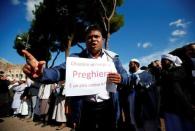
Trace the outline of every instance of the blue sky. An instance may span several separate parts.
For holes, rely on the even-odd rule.
[[[119,31],[112,34],[109,43],[109,49],[119,54],[121,61],[126,68],[128,64],[130,59],[135,58],[139,59],[143,65],[149,64],[152,60],[159,59],[161,55],[170,51],[174,49],[182,46],[189,42],[195,41],[195,0],[125,0],[123,5],[116,10],[125,16],[125,24]],[[13,47],[15,36],[19,33],[26,32],[30,27],[31,21],[33,17],[31,12],[34,8],[34,4],[42,0],[1,0],[0,17],[0,57],[5,59],[15,64],[21,64],[25,63],[25,60],[17,54]],[[61,53],[55,64],[58,64],[64,61],[64,53]],[[78,52],[80,51],[77,47],[71,48],[71,52]]]

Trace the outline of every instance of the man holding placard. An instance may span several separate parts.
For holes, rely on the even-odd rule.
[[[78,100],[81,101],[77,108],[81,108],[81,114],[80,123],[78,126],[79,129],[85,129],[90,130],[97,129],[109,129],[114,128],[114,122],[115,120],[113,104],[118,99],[112,99],[110,94],[115,93],[116,89],[116,85],[127,85],[129,81],[127,73],[119,60],[118,55],[113,52],[103,49],[103,45],[104,41],[102,29],[97,25],[92,25],[87,28],[86,33],[86,49],[80,53],[71,55],[72,57],[68,58],[67,57],[67,62],[53,68],[44,68],[44,61],[37,61],[30,53],[23,49],[23,53],[27,59],[27,63],[24,65],[23,70],[26,75],[33,79],[43,83],[54,83],[65,79],[65,72],[68,77],[66,77],[66,88],[64,92],[67,96],[77,96]],[[86,88],[92,88],[95,89],[87,92]],[[73,89],[82,89],[79,91]],[[76,57],[76,59],[72,58],[73,57]]]

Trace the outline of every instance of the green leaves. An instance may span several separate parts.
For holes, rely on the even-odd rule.
[[[99,24],[104,29],[107,35],[111,33],[115,32],[120,29],[124,22],[123,16],[118,14],[115,10],[116,6],[121,6],[124,0],[116,0],[118,1],[112,0],[44,0],[40,5],[36,5],[36,9],[34,12],[35,18],[32,22],[31,26],[28,33],[21,34],[16,36],[14,48],[15,48],[21,56],[20,50],[26,48],[38,59],[49,60],[50,56],[51,56],[51,52],[60,51],[64,51],[69,52],[69,47],[76,45],[85,41],[85,30],[88,25],[93,24]],[[29,40],[27,40],[27,36],[29,36]],[[65,54],[68,55],[69,53]]]
[[[31,46],[28,42],[29,38],[28,33],[23,33],[18,35],[17,35],[15,39],[13,48],[16,49],[19,55],[23,56],[23,53],[22,55],[21,50],[26,49],[30,49],[31,47]]]

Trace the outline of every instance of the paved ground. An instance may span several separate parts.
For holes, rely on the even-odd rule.
[[[57,131],[56,128],[58,128],[53,126],[47,125],[49,126],[42,127],[42,125],[36,125],[37,123],[27,120],[22,120],[18,118],[14,117],[15,118],[9,117],[3,117],[5,118],[0,118],[0,131]],[[66,127],[59,131],[70,131],[70,128]],[[161,130],[162,128],[162,131],[165,131],[164,126],[164,125],[163,123]]]
[[[40,125],[36,125],[37,123],[27,120],[22,120],[18,118],[14,117],[15,118],[9,117],[2,117],[4,118],[0,118],[0,131],[56,131],[56,127],[57,129],[56,125],[55,127],[50,126],[50,125],[43,127],[42,127],[41,123]],[[61,130],[66,131],[70,131],[70,128],[64,128]]]
[[[52,126],[48,125],[44,127],[42,127],[42,124],[39,124],[39,125],[35,122],[32,121],[32,120],[17,118],[19,117],[4,117],[6,116],[5,113],[5,112],[9,111],[7,110],[9,109],[4,106],[1,106],[0,109],[0,131],[56,131],[57,126]],[[161,130],[164,131],[165,131],[164,121],[161,118]],[[66,127],[59,131],[70,131],[70,128]]]

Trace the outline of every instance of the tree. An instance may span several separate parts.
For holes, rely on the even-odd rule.
[[[24,32],[26,33],[22,33],[18,35],[17,35],[15,39],[13,48],[16,49],[16,50],[20,56],[24,57],[21,51],[24,49],[28,50],[30,52],[34,55],[36,59],[40,60],[44,60],[46,61],[46,65],[47,65],[49,60],[51,59],[51,55],[48,51],[47,48],[41,46],[39,47],[38,45],[34,45],[32,46],[29,42],[29,33],[28,33]]]
[[[19,55],[23,56],[23,55],[21,51],[23,49],[29,49],[30,47],[29,43],[28,45],[28,40],[29,38],[28,33],[23,33],[18,35],[17,35],[15,39],[13,48],[17,50],[15,51],[17,51]]]
[[[117,15],[115,12],[116,7],[117,3],[117,0],[105,1],[105,3],[101,0],[98,1],[100,2],[102,9],[103,7],[103,14],[101,15],[104,25],[104,27],[106,31],[107,36],[106,34],[105,47],[107,50],[108,46],[108,40],[110,36],[110,34],[111,22],[113,23],[111,24],[115,23],[116,25],[112,27],[116,27],[115,28],[123,25],[123,19],[122,17]],[[120,5],[122,1],[118,1],[118,5]],[[111,21],[112,19],[114,15],[115,17],[116,18],[112,20],[114,21]],[[115,20],[119,20],[120,21],[118,25],[116,24],[119,22]]]
[[[28,42],[30,46],[29,50],[38,58],[41,56],[45,56],[44,60],[49,60],[50,56],[51,56],[50,52],[56,52],[65,51],[65,57],[69,56],[69,51],[71,46],[79,45],[77,44],[84,42],[85,38],[85,28],[91,24],[98,24],[103,27],[105,31],[106,43],[106,49],[108,46],[108,41],[110,34],[115,32],[123,25],[124,21],[123,16],[118,14],[116,11],[116,6],[121,6],[124,0],[65,0],[44,0],[38,7],[37,5],[34,14],[35,18],[32,22],[31,27],[28,32],[29,36]],[[44,52],[46,55],[39,55]]]

